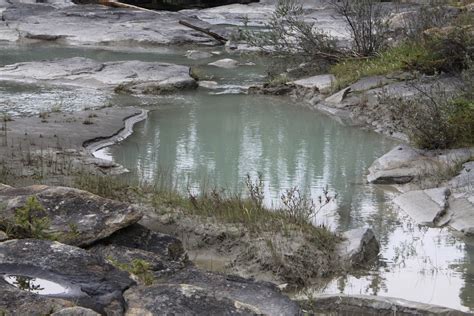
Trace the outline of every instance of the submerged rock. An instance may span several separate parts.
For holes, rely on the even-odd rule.
[[[211,53],[200,51],[195,50],[191,50],[186,53],[186,57],[193,60],[205,59],[209,58],[213,56]]]
[[[134,61],[115,61],[102,63],[91,59],[80,57],[61,59],[49,61],[40,61],[19,63],[5,66],[0,68],[0,80],[6,81],[25,82],[39,84],[49,84],[63,86],[74,86],[97,89],[110,89],[118,92],[152,94],[161,94],[186,89],[193,89],[197,87],[197,83],[190,75],[190,67],[165,63]]]
[[[470,313],[466,313],[456,310],[440,306],[415,302],[409,301],[403,299],[377,296],[361,295],[326,294],[313,296],[311,300],[312,311],[318,314],[357,315],[446,315],[470,315]]]
[[[338,245],[338,251],[347,268],[355,268],[373,263],[377,259],[380,249],[380,245],[371,228],[360,228],[348,231],[343,234],[345,241],[344,241]]]
[[[142,216],[141,212],[127,204],[103,198],[85,191],[64,187],[51,187],[40,185],[21,188],[10,188],[0,192],[0,203],[6,206],[0,215],[3,225],[9,225],[19,236],[40,237],[49,236],[67,244],[79,246],[84,246],[106,237],[118,230],[137,222]],[[43,223],[42,231],[38,229],[34,230],[27,225],[34,225]]]
[[[177,285],[182,284],[187,284],[201,288],[209,293],[218,293],[220,296],[252,306],[263,314],[268,315],[297,315],[301,312],[298,305],[280,292],[276,286],[272,283],[255,281],[254,280],[235,276],[203,271],[192,267],[181,270],[177,273],[165,278],[164,282]]]
[[[21,240],[12,240],[0,243],[0,274],[4,274],[34,278],[40,278],[57,284],[55,288],[64,289],[48,295],[52,297],[56,297],[76,303],[81,306],[87,307],[101,313],[114,314],[121,314],[124,309],[122,292],[134,284],[128,273],[117,269],[100,258],[82,249],[60,243],[43,240],[25,239]],[[50,290],[45,286],[45,290]]]
[[[238,301],[234,301],[222,296],[218,293],[213,292],[209,292],[199,287],[187,284],[159,284],[146,287],[143,286],[135,287],[126,291],[124,295],[128,308],[125,315],[129,316],[154,315],[256,315],[263,314],[259,310],[252,306],[244,304]]]
[[[238,62],[235,60],[229,58],[223,59],[210,63],[208,64],[219,68],[223,68],[230,69],[235,68],[238,66]]]

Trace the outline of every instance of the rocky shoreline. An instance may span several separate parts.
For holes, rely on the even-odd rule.
[[[18,180],[15,188],[0,184],[0,276],[0,314],[65,315],[137,315],[184,314],[301,315],[305,313],[340,312],[419,314],[460,315],[464,313],[441,307],[388,298],[332,295],[313,298],[314,308],[291,300],[280,290],[301,280],[333,275],[369,264],[378,256],[379,244],[371,229],[347,231],[341,238],[334,253],[323,253],[301,236],[290,239],[279,234],[257,238],[238,225],[211,223],[184,213],[158,214],[147,205],[125,203],[107,199],[74,188],[55,186],[74,173],[83,172],[99,175],[114,175],[127,172],[121,165],[91,156],[95,151],[123,140],[131,134],[135,123],[146,119],[148,111],[130,107],[99,109],[73,113],[51,112],[35,117],[20,117],[5,121],[5,145],[0,152],[0,161],[8,161],[8,173],[3,177]],[[178,12],[147,12],[91,5],[10,3],[0,0],[0,40],[14,42],[52,41],[60,45],[116,47],[122,45],[153,47],[161,45],[188,44],[214,46],[217,41],[179,25],[179,19],[197,18],[204,26],[227,37],[233,31],[218,24],[222,19],[236,26],[242,22],[243,12],[256,14],[251,20],[258,26],[269,17],[268,4],[236,5],[219,8]],[[420,151],[405,145],[400,145],[373,163],[369,171],[368,182],[395,185],[401,193],[392,201],[422,225],[441,227],[448,225],[466,235],[474,235],[474,194],[472,189],[474,149],[439,152]],[[127,94],[169,94],[197,88],[199,83],[191,76],[189,67],[162,63],[132,61],[103,63],[84,58],[72,58],[61,60],[19,63],[0,68],[0,81],[47,85],[62,85]],[[407,74],[402,73],[394,76],[365,78],[333,94],[334,76],[322,75],[305,78],[277,87],[252,87],[250,93],[291,94],[311,108],[328,114],[345,124],[370,129],[405,142],[407,138],[378,103],[381,94],[412,95]],[[195,266],[189,253],[210,253],[212,258],[224,260],[231,273],[205,271]],[[426,77],[423,85],[442,84],[448,88],[457,85],[453,77]],[[332,19],[323,21],[342,41],[348,35]],[[24,186],[21,179],[43,179],[53,186]],[[329,14],[327,9],[311,6],[307,12],[320,18]],[[50,282],[61,291],[44,294],[52,285],[39,279]],[[227,49],[238,51],[246,48],[229,43]],[[275,265],[275,249],[285,260]],[[276,243],[268,246],[269,238]],[[298,274],[303,269],[307,275]]]

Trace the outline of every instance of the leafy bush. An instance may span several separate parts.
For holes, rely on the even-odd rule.
[[[466,146],[472,146],[474,143],[474,104],[472,99],[466,99],[464,95],[456,96],[437,87],[427,91],[418,87],[419,95],[409,99],[405,98],[388,98],[381,101],[390,108],[394,119],[401,122],[402,128],[408,135],[413,143],[419,148],[428,149],[443,149]]]

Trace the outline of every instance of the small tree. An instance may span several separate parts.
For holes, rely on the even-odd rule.
[[[332,2],[338,13],[342,15],[346,21],[349,29],[351,33],[354,44],[354,50],[358,55],[367,56],[373,55],[382,49],[386,45],[388,30],[388,21],[387,23],[388,12],[384,8],[380,0],[334,0]]]

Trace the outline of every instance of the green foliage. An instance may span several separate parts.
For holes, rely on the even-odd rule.
[[[34,195],[27,198],[24,206],[15,210],[15,225],[20,228],[22,234],[26,237],[41,239],[54,239],[54,236],[47,232],[50,226],[50,220],[48,217],[39,215],[44,211],[44,208]]]
[[[336,84],[337,88],[342,88],[364,77],[379,75],[386,75],[398,71],[406,69],[406,65],[409,64],[416,63],[416,61],[425,59],[429,54],[426,48],[420,44],[406,42],[384,51],[372,58],[356,59],[347,59],[336,64],[330,68],[330,72],[335,75],[337,80]]]
[[[138,277],[141,282],[146,285],[152,285],[155,280],[153,275],[150,269],[150,263],[144,260],[140,259],[133,259],[130,264],[125,263],[121,263],[113,258],[108,257],[107,260],[109,260],[113,265],[119,269],[126,271]]]
[[[390,48],[371,58],[361,59],[349,59],[340,62],[334,65],[330,68],[330,72],[335,75],[337,80],[335,88],[340,89],[364,77],[379,75],[387,75],[399,71],[406,71],[431,75],[441,72],[460,72],[468,67],[469,60],[473,58],[473,53],[472,48],[474,44],[474,40],[465,29],[454,28],[445,35],[434,35],[422,41],[407,41],[397,46]]]
[[[467,98],[466,94],[454,95],[445,91],[438,87],[435,87],[427,91],[417,87],[419,94],[412,98],[388,98],[382,99],[382,103],[389,107],[395,120],[399,121],[404,130],[408,135],[410,139],[417,147],[425,149],[439,149],[454,148],[474,145],[474,106],[472,98]]]

